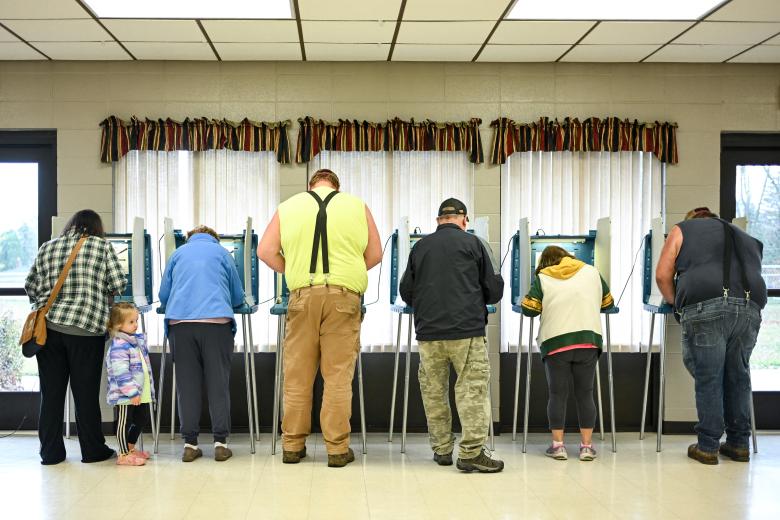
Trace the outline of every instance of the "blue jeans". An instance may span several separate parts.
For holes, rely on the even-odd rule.
[[[727,442],[734,447],[748,448],[751,430],[750,419],[750,401],[752,395],[749,366],[749,359],[755,345],[761,321],[761,311],[754,302],[739,298],[725,298],[720,297],[684,307],[681,318],[683,363],[695,381],[695,395],[699,422],[696,427],[699,448],[704,451],[717,451],[725,428]]]

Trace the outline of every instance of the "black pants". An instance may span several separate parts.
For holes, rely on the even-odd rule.
[[[234,347],[232,324],[192,323],[180,323],[170,327],[169,334],[176,370],[177,399],[182,436],[187,444],[197,445],[198,441],[202,399],[202,388],[205,379],[213,435],[215,442],[226,442],[230,429],[230,390],[229,386],[231,359]]]
[[[148,424],[150,416],[148,403],[144,403],[139,405],[117,405],[117,429],[116,433],[120,451],[124,455],[129,452],[128,444],[136,444],[141,433],[144,427]]]
[[[564,429],[567,403],[569,390],[569,380],[573,379],[575,401],[580,428],[593,428],[596,420],[596,410],[593,397],[595,371],[598,360],[598,349],[575,349],[544,357],[544,362],[549,394],[547,410],[550,430],[557,430]]]
[[[70,335],[47,329],[47,342],[36,355],[40,379],[41,397],[39,421],[40,455],[43,464],[56,464],[63,461],[66,456],[63,434],[63,421],[66,392],[69,379],[74,400],[76,424],[83,462],[98,462],[111,457],[114,453],[105,443],[102,427],[100,404],[100,385],[105,345],[104,337]]]

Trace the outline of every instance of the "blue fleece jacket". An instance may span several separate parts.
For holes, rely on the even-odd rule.
[[[168,320],[193,320],[211,318],[234,318],[233,308],[241,305],[244,301],[244,291],[234,262],[229,252],[212,236],[204,233],[198,233],[189,238],[186,244],[178,248],[170,258],[162,278],[159,293],[159,300],[165,309],[166,325]]]

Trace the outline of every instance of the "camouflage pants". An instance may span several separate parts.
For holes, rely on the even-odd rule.
[[[472,458],[478,455],[487,438],[489,426],[488,390],[490,370],[484,336],[458,340],[419,341],[420,360],[419,377],[420,387],[427,420],[431,446],[436,454],[445,454],[453,452],[455,439],[452,433],[452,417],[449,400],[450,362],[454,366],[457,376],[455,387],[455,397],[458,414],[462,427],[459,458]]]

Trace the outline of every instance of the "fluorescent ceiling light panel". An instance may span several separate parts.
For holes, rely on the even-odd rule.
[[[99,18],[134,18],[138,19],[151,18],[196,19],[288,19],[292,17],[290,0],[220,0],[216,3],[212,0],[135,0],[127,2],[115,0],[83,0]]]
[[[542,2],[529,0],[518,0],[506,18],[511,19],[540,20],[696,20],[720,4],[724,0],[656,0],[652,2],[646,2],[622,0],[547,0]]]

